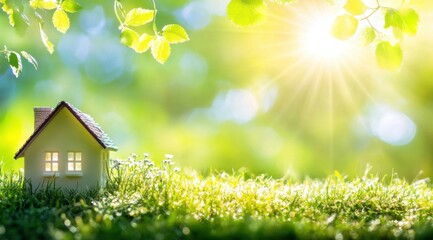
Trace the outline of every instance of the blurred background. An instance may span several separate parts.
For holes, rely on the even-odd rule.
[[[52,26],[47,15],[46,32],[55,45],[55,52],[50,56],[41,42],[37,25],[32,25],[23,36],[19,36],[8,24],[6,14],[0,13],[0,42],[12,50],[24,50],[32,54],[39,63],[38,71],[25,61],[22,76],[16,80],[4,59],[0,59],[0,158],[6,170],[17,170],[23,167],[23,159],[14,160],[13,156],[33,131],[33,106],[55,106],[63,99],[93,116],[119,147],[113,158],[126,158],[130,153],[142,154],[146,152],[157,162],[163,159],[165,153],[173,154],[175,163],[183,168],[194,168],[205,173],[212,169],[231,171],[244,168],[255,174],[265,173],[275,177],[323,177],[337,170],[350,176],[361,175],[369,163],[375,171],[388,174],[394,171],[411,181],[423,170],[422,177],[431,177],[433,173],[433,45],[433,5],[430,0],[413,0],[411,5],[420,15],[421,20],[416,37],[406,37],[401,44],[404,52],[403,64],[399,73],[380,70],[375,61],[374,46],[360,46],[355,38],[347,42],[334,42],[326,37],[326,26],[341,11],[339,7],[320,0],[303,0],[285,7],[269,4],[269,15],[262,25],[250,28],[238,28],[224,15],[228,0],[157,0],[157,25],[161,28],[168,23],[181,23],[189,34],[191,41],[172,46],[172,55],[164,66],[158,63],[148,53],[138,54],[120,44],[118,26],[113,10],[113,1],[77,1],[85,8],[76,14],[70,14],[71,27],[65,35],[58,34]],[[126,10],[139,6],[150,8],[150,1],[123,1]]]

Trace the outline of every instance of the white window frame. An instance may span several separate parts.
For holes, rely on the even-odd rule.
[[[66,175],[69,176],[75,176],[77,177],[82,176],[82,165],[83,155],[81,151],[68,151],[67,154],[67,168]]]
[[[59,175],[59,152],[57,151],[46,151],[44,154],[44,161],[43,170],[44,168],[43,175],[45,177],[58,177]]]

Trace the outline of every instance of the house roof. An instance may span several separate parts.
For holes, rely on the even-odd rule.
[[[51,112],[44,121],[40,125],[27,140],[14,156],[15,159],[22,157],[24,152],[27,148],[33,141],[43,130],[48,124],[56,115],[61,109],[66,108],[70,111],[73,115],[104,149],[115,151],[119,148],[114,144],[107,134],[103,131],[99,125],[91,116],[87,114],[82,112],[78,109],[69,103],[65,101],[61,101]]]

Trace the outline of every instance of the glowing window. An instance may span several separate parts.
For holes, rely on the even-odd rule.
[[[58,152],[46,152],[45,155],[45,171],[48,172],[57,172],[58,170]]]
[[[80,152],[68,152],[68,162],[67,166],[68,171],[81,171],[82,169],[82,153]]]

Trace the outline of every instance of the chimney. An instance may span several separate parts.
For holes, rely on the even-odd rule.
[[[34,126],[35,130],[41,125],[48,116],[51,113],[52,109],[51,107],[34,107]]]

